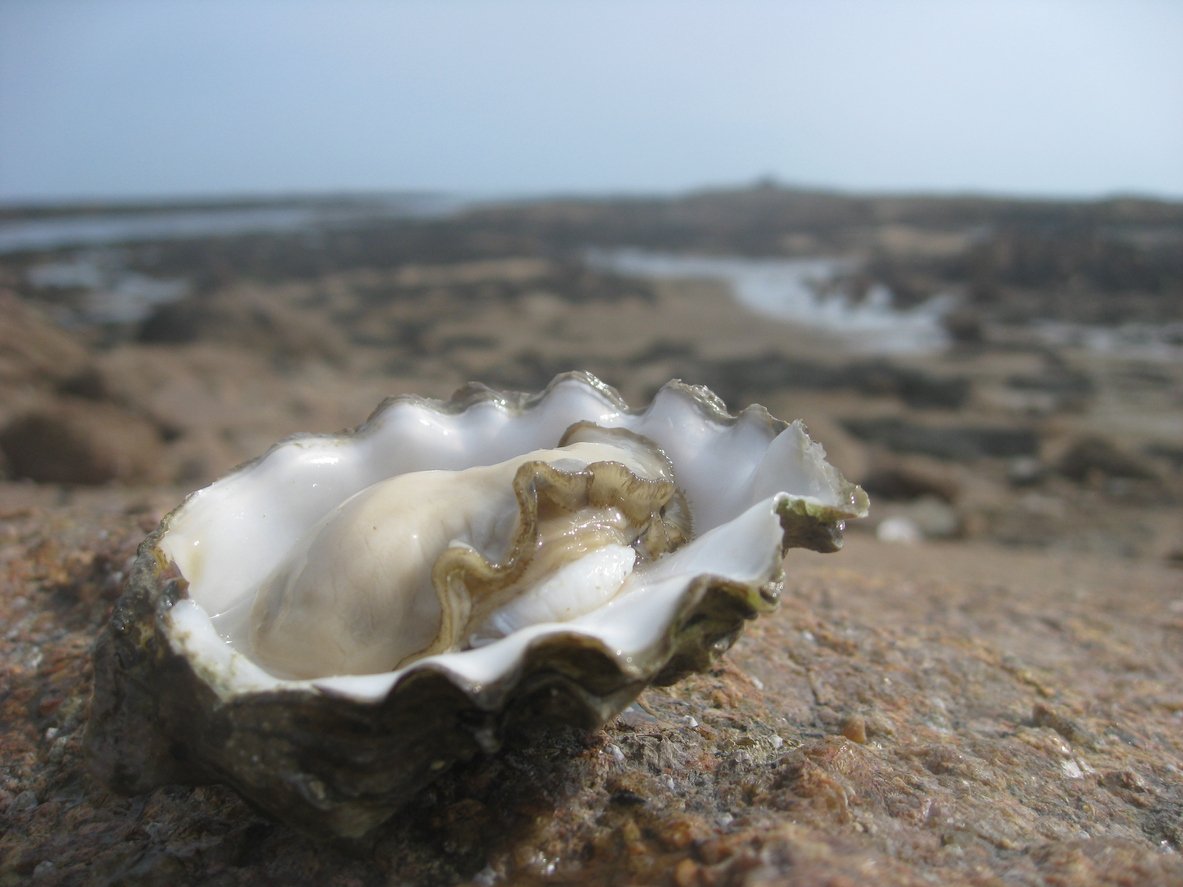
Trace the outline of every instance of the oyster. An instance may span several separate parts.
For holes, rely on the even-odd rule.
[[[867,496],[833,470],[799,423],[785,424],[754,406],[733,417],[709,390],[671,381],[645,410],[631,410],[615,391],[587,373],[558,376],[542,394],[501,393],[473,384],[445,402],[416,398],[389,399],[354,433],[295,437],[187,499],[144,541],[125,590],[95,648],[96,676],[86,747],[95,773],[118,791],[139,792],[167,782],[224,782],[281,819],[306,829],[355,837],[373,828],[449,765],[495,748],[518,725],[552,719],[594,728],[616,715],[649,683],[667,683],[708,665],[735,640],[745,620],[776,606],[783,552],[793,546],[831,552],[839,547],[845,520],[866,514]]]

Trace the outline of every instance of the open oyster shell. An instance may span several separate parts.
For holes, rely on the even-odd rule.
[[[224,782],[286,822],[322,834],[363,835],[454,762],[496,749],[504,736],[521,723],[556,720],[590,728],[606,723],[651,683],[666,684],[703,668],[733,643],[746,619],[773,608],[780,597],[781,559],[787,547],[839,548],[845,519],[866,515],[867,497],[827,463],[800,423],[787,424],[752,406],[733,417],[709,390],[671,381],[645,410],[631,410],[615,390],[585,372],[558,376],[541,394],[502,393],[477,385],[462,388],[449,402],[397,397],[380,405],[370,419],[351,434],[295,437],[191,496],[142,545],[123,595],[95,648],[95,690],[86,744],[93,769],[109,786],[127,793],[171,782]],[[319,544],[335,514],[350,511],[353,498],[412,473],[476,471],[453,488],[473,487],[478,516],[496,495],[468,479],[509,464],[512,475],[560,475],[560,493],[482,524],[483,517],[465,517],[448,551],[478,565],[450,604],[449,582],[437,578],[416,591],[427,639],[391,655],[393,664],[377,670],[332,658],[293,677],[291,665],[276,666],[257,644],[269,615],[289,602],[258,603],[296,571],[292,563],[352,571],[370,544],[341,557],[349,538],[378,522],[344,524]],[[511,527],[510,536],[528,522],[521,516],[572,499],[568,489],[613,491],[579,493],[573,508],[592,517],[559,519],[559,531],[534,533],[522,550],[544,552],[547,538],[564,539],[559,591],[541,587],[560,571],[515,566],[513,545],[489,542],[483,526]],[[601,576],[599,598],[551,620],[534,623],[500,606],[531,594],[580,593],[588,575]],[[553,454],[570,428],[613,439],[614,434],[652,449]],[[395,506],[429,514],[444,495],[411,496],[396,486]],[[349,646],[352,635],[300,635],[298,651],[324,642]],[[485,607],[488,577],[509,576],[510,590]],[[342,603],[333,600],[309,617],[314,625],[332,622]],[[624,501],[618,487],[647,485],[641,496]],[[309,592],[335,581],[320,570]]]

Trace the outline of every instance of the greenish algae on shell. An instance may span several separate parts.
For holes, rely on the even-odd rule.
[[[497,746],[520,726],[555,721],[593,729],[615,716],[649,683],[665,684],[710,665],[736,638],[746,620],[774,608],[780,594],[782,553],[791,546],[836,551],[845,520],[866,514],[866,494],[841,478],[798,423],[787,425],[755,407],[733,417],[708,390],[670,382],[646,410],[630,410],[615,391],[586,373],[559,376],[539,395],[503,393],[472,385],[447,402],[402,397],[383,404],[366,424],[347,436],[292,439],[185,501],[144,541],[125,590],[95,648],[95,694],[87,737],[87,752],[96,774],[116,790],[135,794],[165,783],[226,782],[273,815],[314,834],[361,835],[373,828],[447,767]],[[696,535],[684,545],[639,564],[610,605],[568,622],[531,626],[481,647],[429,655],[381,675],[328,675],[295,681],[270,673],[217,633],[218,613],[233,612],[255,577],[271,575],[296,542],[332,506],[308,499],[347,474],[339,501],[391,475],[416,470],[459,470],[554,444],[565,428],[584,421],[625,429],[654,441],[669,458]],[[283,513],[293,525],[276,527],[274,498],[287,487],[304,491]]]

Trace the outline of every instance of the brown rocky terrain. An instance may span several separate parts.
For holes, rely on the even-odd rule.
[[[127,317],[99,319],[93,307],[122,284],[47,283],[30,269],[94,258],[94,250],[0,254],[0,602],[6,627],[0,643],[0,883],[564,883],[586,880],[673,884],[854,883],[1181,883],[1183,870],[1183,362],[1171,332],[1183,305],[1183,209],[1138,200],[1076,205],[830,197],[762,188],[672,201],[568,202],[487,207],[446,219],[376,221],[352,228],[126,244],[102,254],[124,272],[185,281],[185,295],[150,302]],[[355,426],[387,394],[447,395],[467,379],[532,391],[571,367],[594,371],[639,406],[670,376],[712,386],[734,408],[759,401],[784,418],[802,417],[846,474],[869,488],[874,512],[838,555],[790,554],[788,591],[779,612],[754,624],[715,671],[651,691],[601,732],[525,736],[501,753],[454,769],[364,843],[313,843],[254,812],[227,788],[171,786],[134,799],[112,795],[87,775],[79,744],[89,696],[89,647],[116,597],[136,544],[180,498],[287,434]],[[953,288],[962,296],[947,350],[888,356],[854,352],[832,335],[740,310],[717,282],[639,280],[583,264],[580,249],[618,245],[752,255],[854,254],[862,264],[828,285],[855,294],[881,280],[906,302]],[[1153,348],[1093,348],[1082,336],[1043,337],[1035,322],[1097,324],[1137,321],[1162,331]]]

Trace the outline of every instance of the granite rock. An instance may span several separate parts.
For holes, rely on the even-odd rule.
[[[45,488],[7,485],[0,522],[0,667],[4,671],[0,711],[0,884],[148,883],[509,884],[600,882],[691,885],[856,883],[1043,884],[1178,883],[1183,877],[1183,605],[1174,571],[1145,562],[1020,552],[962,543],[893,547],[856,536],[837,557],[791,552],[786,596],[779,612],[755,622],[719,667],[667,689],[651,689],[603,731],[520,735],[502,752],[453,769],[365,842],[315,842],[265,818],[224,787],[167,787],[132,799],[111,795],[88,776],[79,745],[89,697],[91,641],[116,596],[137,542],[171,504],[178,491],[80,490],[64,497]]]

